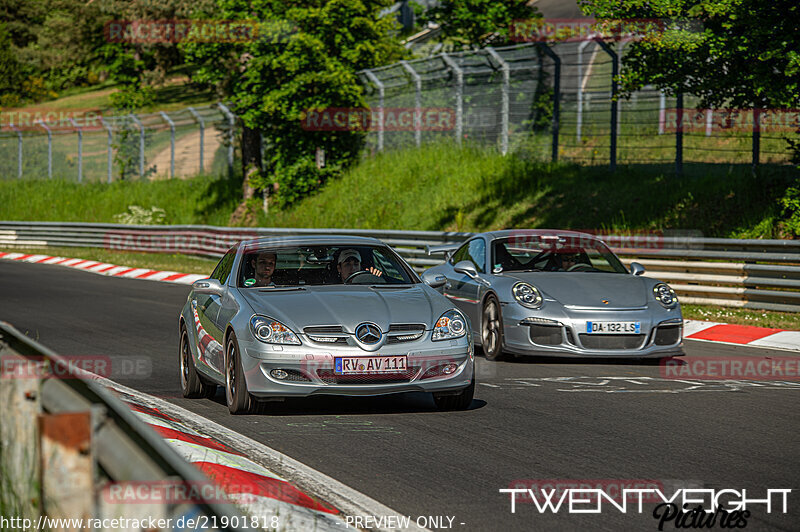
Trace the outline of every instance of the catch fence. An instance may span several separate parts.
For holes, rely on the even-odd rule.
[[[684,163],[784,164],[792,161],[789,140],[800,141],[800,113],[795,109],[696,109],[700,98],[687,94],[668,95],[649,85],[621,99],[616,80],[624,54],[631,41],[610,41],[594,38],[581,41],[550,44],[536,43],[435,55],[361,72],[372,109],[413,109],[423,117],[428,109],[448,108],[452,114],[452,125],[445,130],[427,129],[420,119],[410,128],[399,129],[385,121],[394,115],[377,116],[367,139],[373,151],[402,148],[449,137],[459,144],[466,142],[496,146],[503,153],[522,150],[536,158],[570,161],[582,164],[608,164],[613,168],[618,164],[674,164],[679,175]]]
[[[129,180],[186,177],[204,174],[221,174],[233,171],[236,124],[235,117],[222,103],[186,108],[178,111],[106,116],[95,110],[73,111],[58,111],[49,109],[4,113],[0,139],[0,179],[42,179],[57,178],[80,182],[111,182],[122,177]]]

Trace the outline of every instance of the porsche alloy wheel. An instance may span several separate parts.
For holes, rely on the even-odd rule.
[[[503,335],[502,318],[497,300],[495,296],[489,296],[484,305],[482,313],[482,322],[481,331],[482,349],[487,360],[498,360],[502,353],[503,343]]]

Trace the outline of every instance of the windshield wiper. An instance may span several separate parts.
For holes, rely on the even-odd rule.
[[[264,292],[285,291],[303,291],[307,288],[300,286],[276,286],[274,287],[263,287],[259,288],[259,292]]]
[[[413,284],[395,284],[391,285],[387,284],[383,284],[377,285],[370,285],[370,288],[377,289],[377,288],[384,289],[407,289],[413,286]]]

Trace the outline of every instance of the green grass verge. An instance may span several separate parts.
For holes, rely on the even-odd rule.
[[[158,207],[165,209],[167,216],[165,222],[169,224],[190,224],[227,225],[230,215],[238,204],[241,193],[241,184],[225,178],[198,177],[193,179],[115,182],[111,184],[95,183],[80,184],[62,180],[0,181],[0,220],[97,222],[115,223],[114,215],[126,212],[129,205],[138,205],[145,208]]]
[[[113,251],[101,248],[61,247],[35,248],[0,247],[0,251],[33,254],[38,254],[71,258],[76,258],[138,268],[145,268],[163,271],[173,271],[181,273],[204,274],[208,275],[212,272],[218,261],[213,259],[177,254],[171,254],[119,251]]]
[[[329,183],[317,194],[286,210],[274,209],[259,219],[259,225],[293,227],[333,227],[481,231],[502,228],[546,228],[641,230],[694,229],[713,237],[774,237],[776,220],[780,214],[779,199],[798,174],[794,167],[764,165],[754,178],[749,165],[686,165],[684,178],[675,178],[672,165],[632,165],[620,167],[613,173],[605,166],[586,166],[544,163],[525,156],[523,151],[504,157],[491,148],[467,147],[462,149],[443,143],[381,154],[364,160],[340,179]]]
[[[800,330],[800,313],[789,313],[750,309],[743,309],[681,304],[683,316],[687,319],[716,322],[722,322],[732,324],[776,328],[790,330]]]
[[[754,178],[749,165],[686,165],[684,178],[674,177],[672,165],[626,165],[613,173],[605,166],[583,166],[566,163],[544,163],[526,155],[524,150],[504,157],[491,148],[470,147],[458,148],[447,142],[367,157],[341,177],[326,184],[317,194],[285,209],[271,208],[267,215],[259,209],[254,220],[259,226],[482,231],[503,228],[543,228],[660,231],[675,229],[698,230],[708,237],[770,238],[779,236],[777,223],[782,213],[778,200],[798,177],[796,167],[764,164]],[[227,225],[241,194],[240,184],[225,178],[200,177],[193,179],[80,184],[59,180],[0,180],[0,220],[115,222],[114,215],[125,212],[130,204],[165,209],[165,223]]]

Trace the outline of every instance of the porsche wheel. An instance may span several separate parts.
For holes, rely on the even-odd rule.
[[[181,386],[183,397],[190,398],[212,397],[216,392],[217,386],[203,382],[200,377],[195,367],[191,350],[188,333],[185,324],[181,324],[180,331],[180,349],[179,353]]]
[[[227,339],[225,352],[226,400],[230,413],[235,414],[243,414],[254,413],[257,409],[258,403],[247,390],[246,382],[244,376],[241,364],[240,353],[235,333],[231,332]]]
[[[495,296],[489,296],[485,301],[482,313],[481,336],[481,341],[482,349],[487,360],[497,360],[502,356],[503,342],[503,331],[502,318],[499,304]]]

